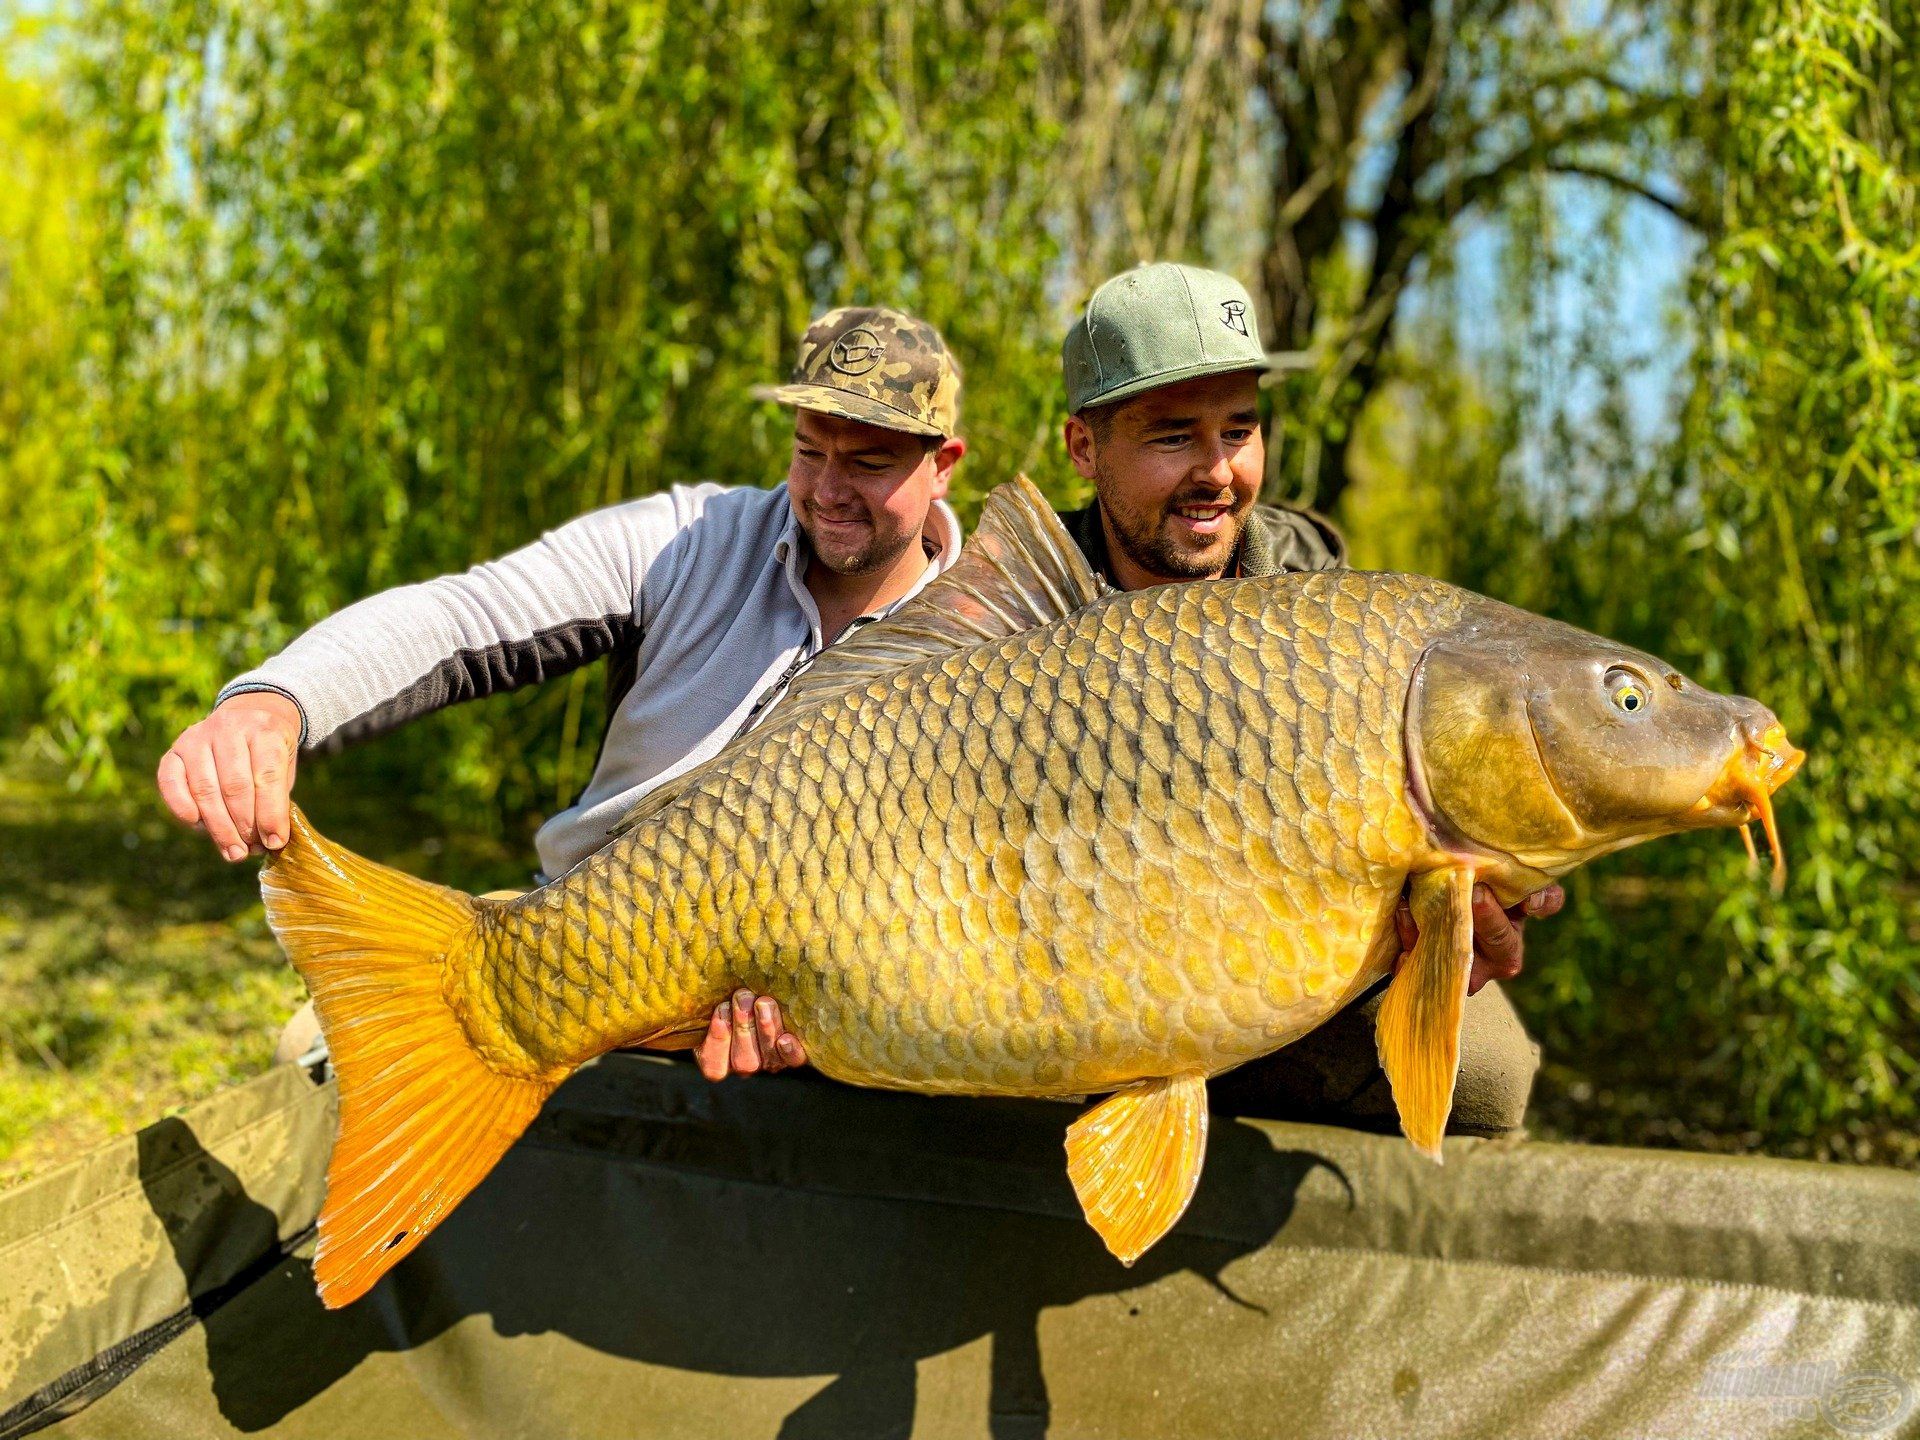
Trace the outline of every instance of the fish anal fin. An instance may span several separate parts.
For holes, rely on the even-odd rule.
[[[418,1244],[479,1183],[529,1124],[562,1075],[502,1072],[482,1057],[445,995],[445,972],[474,942],[481,906],[468,897],[359,857],[319,836],[295,807],[288,844],[269,859],[260,880],[269,923],[311,991],[339,1085],[340,1115],[319,1225],[313,1272],[321,1300],[335,1309],[361,1296]]]
[[[1068,1173],[1089,1222],[1113,1254],[1129,1267],[1174,1226],[1193,1198],[1204,1161],[1208,1120],[1205,1078],[1197,1073],[1140,1082],[1113,1094],[1076,1120],[1067,1131]]]
[[[1404,1132],[1415,1148],[1437,1161],[1442,1159],[1441,1141],[1450,1112],[1458,1072],[1462,1021],[1472,958],[1471,897],[1475,874],[1465,866],[1451,866],[1417,875],[1412,882],[1411,909],[1420,935],[1388,988],[1376,1016],[1376,1040],[1380,1061],[1388,1078]]]

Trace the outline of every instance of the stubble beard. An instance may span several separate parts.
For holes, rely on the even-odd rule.
[[[890,539],[884,539],[875,533],[856,549],[838,550],[822,545],[818,537],[809,532],[808,537],[814,558],[830,571],[839,576],[855,576],[880,572],[890,568],[907,549],[916,537],[906,534]]]
[[[1201,495],[1178,493],[1150,511],[1123,511],[1101,500],[1112,538],[1131,562],[1151,574],[1173,580],[1205,579],[1225,571],[1237,551],[1247,511],[1228,515],[1220,535],[1207,547],[1195,551],[1165,532],[1168,517],[1178,505],[1217,498],[1215,494]],[[1119,489],[1096,463],[1096,488],[1112,493]]]

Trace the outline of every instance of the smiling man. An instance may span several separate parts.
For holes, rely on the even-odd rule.
[[[1062,518],[1094,567],[1122,589],[1240,574],[1257,576],[1344,566],[1345,542],[1327,521],[1305,508],[1256,504],[1266,461],[1258,407],[1258,379],[1269,363],[1253,329],[1249,299],[1239,283],[1221,273],[1161,263],[1131,270],[1100,287],[1066,337],[1061,354],[1070,412],[1063,437],[1075,469],[1095,486],[1095,502]]]
[[[204,832],[229,861],[285,844],[298,755],[375,735],[442,706],[550,679],[606,655],[609,661],[608,722],[593,775],[573,803],[544,824],[535,839],[541,870],[556,877],[607,842],[610,828],[647,792],[707,759],[757,718],[806,660],[852,628],[890,613],[959,556],[961,528],[943,498],[966,445],[958,433],[960,370],[934,327],[895,310],[834,309],[808,328],[790,382],[755,392],[796,409],[787,480],[770,489],[697,483],[580,516],[520,550],[466,572],[388,591],[350,605],[223,689],[210,716],[183,732],[161,760],[156,782],[173,814]],[[304,1049],[295,1026],[281,1051]]]
[[[1258,411],[1259,380],[1270,364],[1252,320],[1251,297],[1232,276],[1164,262],[1130,270],[1099,287],[1063,343],[1062,360],[1070,414],[1063,437],[1075,469],[1096,488],[1094,503],[1063,518],[1091,564],[1120,588],[1336,568],[1345,565],[1345,544],[1330,524],[1306,509],[1256,504],[1267,462]],[[1518,975],[1523,959],[1522,921],[1556,912],[1564,900],[1557,885],[1529,898],[1528,909],[1505,913],[1484,886],[1476,890],[1473,909],[1475,956],[1462,1043],[1462,1065],[1451,1129],[1465,1133],[1506,1134],[1521,1127],[1538,1053],[1494,980]],[[1237,1110],[1392,1127],[1395,1112],[1371,1040],[1378,994],[1353,1006],[1293,1046],[1226,1076],[1216,1087],[1216,1101]],[[1405,905],[1396,919],[1403,947],[1410,949],[1416,933]]]

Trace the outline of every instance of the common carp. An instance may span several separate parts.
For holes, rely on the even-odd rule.
[[[960,561],[892,617],[823,652],[760,726],[638,803],[613,840],[561,878],[516,900],[484,901],[420,881],[329,844],[300,815],[261,878],[269,922],[311,990],[339,1080],[341,1112],[314,1266],[321,1299],[335,1307],[359,1297],[479,1182],[572,1070],[618,1045],[691,1045],[715,1005],[739,987],[775,997],[821,1072],[857,1084],[953,1094],[1108,1095],[1068,1128],[1067,1168],[1090,1223],[1128,1264],[1177,1221],[1198,1183],[1206,1136],[1205,1079],[1295,1040],[1388,974],[1400,950],[1392,914],[1408,882],[1420,939],[1389,985],[1376,1023],[1380,1054],[1408,1138],[1436,1160],[1451,1101],[1471,952],[1470,895],[1478,879],[1509,905],[1594,856],[1672,831],[1762,822],[1779,865],[1770,796],[1803,759],[1763,705],[1703,690],[1657,658],[1427,578],[1353,572],[1204,582],[1123,593],[1104,591],[1034,487],[1021,479],[995,490]]]

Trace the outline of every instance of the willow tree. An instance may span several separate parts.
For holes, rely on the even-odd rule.
[[[1195,251],[1241,271],[1261,304],[1265,339],[1288,373],[1276,399],[1269,490],[1335,510],[1351,478],[1347,454],[1361,416],[1392,375],[1395,335],[1409,295],[1433,263],[1443,264],[1464,220],[1497,215],[1542,177],[1576,176],[1698,224],[1706,172],[1691,117],[1713,81],[1690,11],[1675,5],[1618,3],[1589,14],[1481,0],[1341,0],[1301,6],[1225,0],[1171,7],[1134,2],[1070,7],[1065,63],[1079,86],[1069,252],[1087,284],[1121,263]]]
[[[1577,874],[1571,912],[1533,937],[1528,978],[1512,992],[1547,1047],[1546,1111],[1580,1135],[1717,1144],[1745,1130],[1793,1153],[1920,1161],[1913,1135],[1920,1076],[1920,756],[1911,741],[1920,711],[1920,326],[1920,74],[1908,40],[1920,18],[1913,5],[1811,0],[1786,6],[1730,5],[1701,16],[1702,100],[1688,126],[1686,171],[1626,203],[1670,215],[1679,194],[1696,246],[1684,322],[1667,343],[1687,348],[1672,431],[1650,442],[1622,434],[1623,387],[1631,364],[1607,289],[1618,284],[1624,232],[1614,227],[1577,257],[1520,246],[1495,310],[1500,342],[1474,372],[1446,363],[1448,336],[1431,334],[1435,292],[1429,285],[1423,371],[1407,369],[1393,414],[1401,456],[1391,497],[1425,540],[1395,558],[1659,651],[1714,687],[1759,696],[1775,707],[1811,759],[1779,799],[1792,877],[1778,898],[1708,836],[1649,846]],[[1565,349],[1594,402],[1570,418],[1563,397],[1530,391],[1535,368],[1560,369]],[[1543,205],[1545,178],[1520,180],[1503,213],[1525,237],[1525,207]],[[1538,284],[1541,265],[1594,267],[1583,285]],[[1371,516],[1383,502],[1371,478],[1356,495]]]
[[[1700,505],[1694,621],[1712,669],[1773,698],[1812,754],[1788,809],[1800,869],[1782,901],[1745,891],[1725,913],[1745,964],[1725,988],[1760,1002],[1736,1011],[1750,1113],[1800,1133],[1834,1135],[1836,1147],[1877,1126],[1912,1130],[1920,1102],[1920,751],[1913,742],[1920,716],[1920,283],[1920,66],[1912,46],[1920,10],[1911,0],[1795,0],[1794,4],[1733,6],[1719,41],[1727,104],[1717,157],[1717,240],[1703,265],[1697,295],[1703,324],[1690,433]]]

